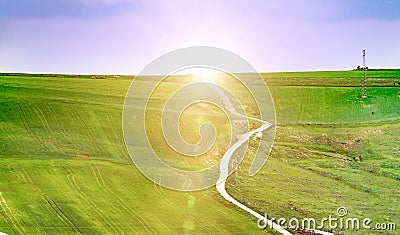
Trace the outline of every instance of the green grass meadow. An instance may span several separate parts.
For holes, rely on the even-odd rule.
[[[133,78],[128,76],[93,76],[2,74],[0,78],[0,231],[11,234],[275,234],[270,230],[259,230],[256,219],[223,199],[214,188],[193,192],[179,192],[158,186],[141,174],[132,162],[124,145],[122,129],[122,112],[125,95]],[[271,73],[262,75],[269,87],[275,103],[278,126],[274,147],[267,163],[255,177],[249,177],[248,172],[254,151],[258,145],[257,141],[250,141],[248,155],[235,173],[228,179],[227,186],[232,196],[260,213],[267,212],[270,217],[322,218],[329,215],[336,215],[336,209],[341,206],[347,207],[350,217],[371,218],[375,222],[391,222],[397,225],[396,230],[379,231],[362,229],[358,231],[352,230],[345,234],[399,234],[400,224],[400,84],[400,70],[369,70],[368,75],[368,98],[361,100],[361,71]],[[190,122],[196,115],[188,114],[182,124],[183,130],[192,131],[193,127],[208,119],[200,118]],[[218,148],[212,150],[212,154],[201,156],[204,163],[209,157],[214,163],[227,147],[220,142]],[[230,129],[217,109],[212,115],[222,130]],[[160,105],[163,98],[162,93],[179,86],[176,81],[170,81],[161,92]],[[179,157],[177,166],[190,167],[194,162]],[[194,112],[207,113],[208,107],[198,107]],[[187,134],[189,141],[196,142],[199,137]],[[153,141],[160,142],[161,135],[155,135]],[[140,90],[136,92],[138,97],[144,96]],[[160,151],[170,151],[161,147]]]

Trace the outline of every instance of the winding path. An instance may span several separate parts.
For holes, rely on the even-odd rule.
[[[236,150],[242,145],[248,141],[250,137],[256,133],[266,130],[272,126],[272,124],[262,120],[256,118],[248,117],[242,114],[237,111],[224,91],[214,84],[210,84],[211,89],[216,93],[222,102],[227,111],[228,111],[234,115],[258,121],[264,125],[256,129],[243,134],[239,137],[238,141],[231,146],[224,155],[220,163],[220,176],[217,182],[216,186],[217,190],[223,198],[249,213],[254,216],[259,220],[261,220],[267,223],[269,227],[277,231],[282,234],[287,235],[291,235],[291,233],[286,230],[281,226],[277,224],[270,220],[267,220],[265,217],[241,203],[228,194],[225,187],[226,181],[229,174],[229,165],[230,159]]]
[[[219,97],[227,111],[228,111],[234,115],[258,121],[263,124],[258,128],[252,131],[247,132],[239,137],[238,141],[231,146],[224,155],[220,163],[220,176],[217,181],[216,188],[217,190],[223,198],[256,217],[259,221],[263,221],[265,223],[271,228],[282,234],[287,235],[293,235],[281,226],[270,220],[269,220],[257,212],[251,209],[238,201],[228,194],[225,186],[227,178],[229,174],[229,165],[230,159],[236,150],[250,139],[250,137],[256,133],[261,132],[269,128],[274,124],[262,120],[244,115],[238,112],[235,108],[231,102],[229,98],[222,89],[215,85],[209,85]],[[325,231],[314,230],[315,234],[328,235],[334,235],[333,233],[323,232]]]
[[[241,136],[237,142],[228,149],[220,163],[220,171],[221,173],[216,185],[217,190],[226,200],[230,202],[254,216],[259,220],[261,220],[267,223],[269,227],[285,235],[291,235],[291,233],[286,230],[281,226],[277,224],[270,220],[266,220],[266,218],[260,214],[241,203],[228,194],[226,190],[225,185],[228,175],[228,169],[229,161],[234,152],[244,143],[255,133],[268,129],[272,124],[268,123],[264,123],[262,126]]]

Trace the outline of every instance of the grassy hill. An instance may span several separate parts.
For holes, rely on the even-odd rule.
[[[368,71],[369,84],[375,84],[367,89],[369,97],[361,100],[361,89],[354,86],[360,83],[360,71],[318,72],[265,74],[264,78],[270,87],[276,105],[278,124],[277,135],[272,153],[267,163],[258,175],[252,178],[247,176],[250,162],[248,157],[240,167],[239,171],[230,178],[229,191],[251,208],[263,208],[273,218],[307,218],[312,217],[320,220],[331,215],[336,216],[336,209],[341,206],[347,207],[350,217],[373,219],[372,226],[376,223],[396,223],[398,230],[400,208],[398,202],[400,190],[400,108],[400,74],[398,70],[385,70],[381,71]],[[362,230],[349,230],[348,234],[397,234],[399,230],[391,231]],[[340,87],[341,80],[346,82]]]
[[[180,234],[187,233],[193,234],[206,233],[229,233],[260,232],[256,225],[248,215],[242,213],[226,203],[213,189],[194,193],[183,193],[161,188],[145,178],[132,163],[124,146],[121,123],[123,102],[126,91],[131,81],[123,79],[112,80],[71,77],[20,75],[18,76],[0,76],[0,193],[0,231],[12,234],[76,234],[123,233],[127,234],[142,233]]]
[[[125,76],[90,76],[2,74],[0,81],[0,231],[12,234],[73,234],[124,233],[199,234],[203,233],[240,234],[266,233],[257,228],[256,220],[223,200],[213,188],[198,192],[184,193],[165,189],[154,184],[143,176],[132,163],[123,143],[121,122],[124,97],[132,78]],[[271,156],[266,165],[256,177],[247,177],[251,159],[247,158],[238,171],[229,180],[229,191],[242,202],[260,212],[265,211],[276,217],[321,217],[335,213],[337,207],[346,206],[351,216],[365,216],[380,222],[395,222],[400,226],[398,215],[400,209],[398,201],[400,172],[399,146],[400,114],[400,86],[393,86],[393,81],[400,81],[400,72],[396,70],[368,71],[369,80],[368,99],[360,99],[360,71],[285,73],[262,74],[273,95],[277,112],[278,126],[276,142]],[[364,230],[357,234],[372,234]],[[388,235],[397,231],[387,231]],[[251,145],[256,146],[255,140]]]

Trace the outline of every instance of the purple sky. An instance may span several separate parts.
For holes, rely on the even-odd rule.
[[[245,58],[259,71],[343,70],[354,68],[361,63],[361,50],[367,48],[367,65],[372,68],[400,68],[400,1],[378,0],[299,0],[273,1],[263,0],[235,1],[229,0],[219,1],[203,0],[196,1],[160,0],[156,1],[134,0],[0,0],[0,72],[68,73],[85,74],[136,74],[148,63],[165,52],[188,46],[214,46],[229,50]]]

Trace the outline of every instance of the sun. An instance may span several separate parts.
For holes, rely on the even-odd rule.
[[[215,83],[216,76],[217,72],[213,69],[207,68],[190,68],[183,71],[185,72],[183,73],[193,75],[201,80],[205,82],[211,83]]]

